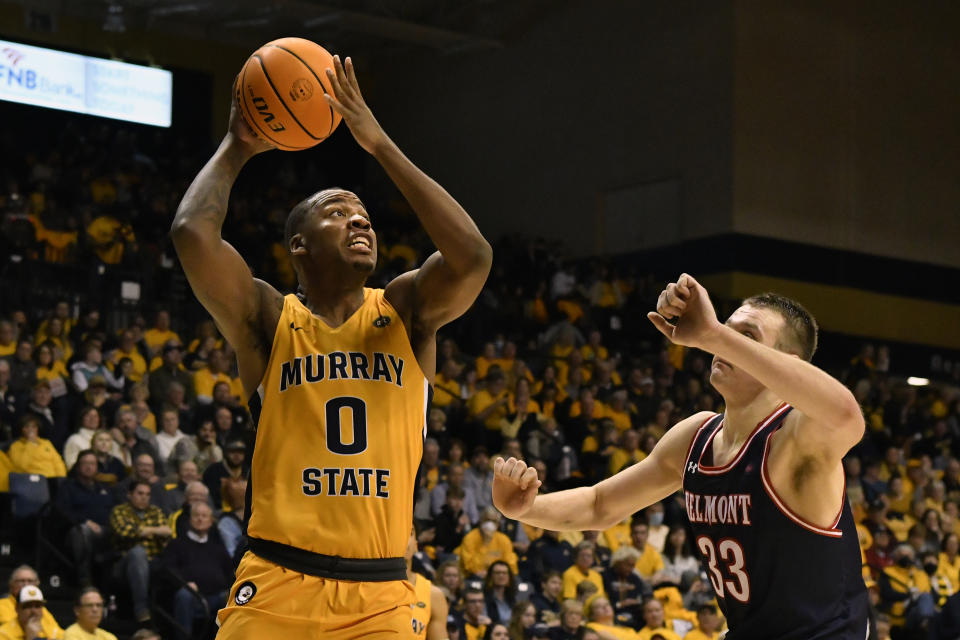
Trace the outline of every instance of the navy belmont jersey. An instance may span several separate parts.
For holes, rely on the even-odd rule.
[[[774,492],[766,467],[770,436],[779,428],[792,407],[783,404],[757,426],[741,449],[729,463],[721,467],[714,466],[711,442],[722,426],[723,415],[712,416],[697,431],[688,450],[683,479],[686,506],[694,541],[730,628],[725,640],[865,640],[868,632],[868,599],[861,573],[861,557],[851,509],[845,498],[832,528],[825,529],[812,525],[790,511]]]

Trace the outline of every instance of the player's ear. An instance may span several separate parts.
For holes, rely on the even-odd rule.
[[[292,236],[290,240],[289,249],[291,255],[305,255],[307,251],[305,240],[302,234],[298,233]]]

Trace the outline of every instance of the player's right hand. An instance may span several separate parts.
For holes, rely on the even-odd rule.
[[[499,456],[494,463],[494,476],[492,494],[494,504],[505,517],[516,520],[521,518],[529,510],[533,503],[542,482],[538,479],[536,469],[528,466],[521,460],[511,457],[506,460]]]
[[[270,150],[275,149],[275,146],[259,138],[243,117],[241,111],[237,106],[236,97],[231,100],[231,106],[227,136],[230,137],[232,142],[239,145],[251,156]]]

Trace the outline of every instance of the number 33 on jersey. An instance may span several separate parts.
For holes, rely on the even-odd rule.
[[[388,531],[409,531],[416,471],[420,462],[431,388],[416,359],[401,319],[380,290],[364,289],[364,303],[343,325],[333,329],[311,313],[294,295],[286,295],[265,376],[250,404],[258,428],[251,470],[251,483],[255,485],[248,534],[322,554],[356,558],[403,557],[407,537],[388,537]]]

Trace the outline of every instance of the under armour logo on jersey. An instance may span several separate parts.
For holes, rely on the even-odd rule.
[[[296,327],[293,322],[290,323],[290,328],[295,330],[303,330],[303,327]]]
[[[378,328],[384,328],[390,324],[391,320],[389,316],[382,315],[373,320],[373,325]]]
[[[698,463],[694,461],[690,461],[692,462],[689,462],[687,468],[688,472],[693,473],[695,473],[698,469]]]

